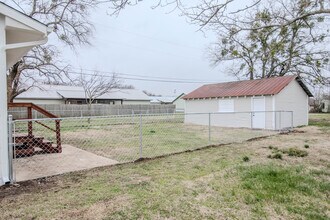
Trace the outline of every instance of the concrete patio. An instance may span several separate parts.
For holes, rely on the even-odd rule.
[[[76,171],[94,168],[97,167],[113,165],[118,163],[118,161],[109,159],[80,149],[69,145],[62,145],[62,153],[48,154],[36,155],[31,157],[21,158],[14,159],[14,175],[16,175],[16,180],[17,182],[34,179],[51,176]]]

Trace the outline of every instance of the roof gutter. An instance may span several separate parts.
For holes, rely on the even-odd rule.
[[[40,45],[47,43],[48,39],[47,37],[42,40],[38,41],[27,42],[11,44],[7,44],[5,47],[5,50],[15,49],[19,48],[32,47]]]

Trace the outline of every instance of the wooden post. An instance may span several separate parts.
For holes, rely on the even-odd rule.
[[[61,137],[60,124],[60,120],[55,120],[56,128],[56,134],[57,148],[56,152],[59,153],[63,152],[62,151],[61,142]]]
[[[33,136],[33,125],[31,120],[29,120],[28,123],[28,136],[31,137]],[[28,114],[28,119],[32,119],[32,108],[30,107],[27,108]]]

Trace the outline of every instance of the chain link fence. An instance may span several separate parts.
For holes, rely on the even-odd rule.
[[[20,120],[10,121],[10,132],[13,160],[13,178],[18,181],[50,176],[73,171],[121,163],[132,162],[145,158],[153,158],[202,148],[211,145],[219,144],[238,143],[255,138],[273,135],[284,129],[292,129],[292,112],[242,112],[240,113],[202,113],[186,114],[182,113],[172,114],[146,114],[121,116],[91,117]]]

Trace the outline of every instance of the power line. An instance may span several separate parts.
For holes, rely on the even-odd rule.
[[[156,79],[169,80],[192,81],[205,82],[204,80],[200,79],[182,78],[165,77],[161,77],[146,75],[141,75],[133,74],[112,72],[100,70],[85,69],[81,68],[73,68],[73,69],[86,71],[91,72],[95,72],[111,74],[127,76],[139,77],[141,78]],[[220,82],[218,81],[212,81],[214,82]],[[210,82],[212,82],[211,81],[207,81]]]
[[[188,48],[198,50],[203,50],[202,48],[194,47],[186,45],[180,44],[173,42],[157,38],[153,37],[138,33],[117,28],[110,26],[105,25],[97,22],[92,22],[106,28],[121,32],[127,33],[140,37],[152,40],[158,41],[169,44],[176,46]]]
[[[116,73],[111,73],[114,74],[116,78],[121,79],[131,80],[142,81],[156,82],[171,83],[193,83],[197,84],[204,83],[215,83],[219,82],[218,80],[217,82],[211,81],[192,81],[174,80],[154,79],[142,78],[134,78],[130,77],[116,76]],[[68,73],[80,75],[95,76],[99,76],[112,78],[113,76],[99,74],[89,73],[80,72],[68,71]]]

